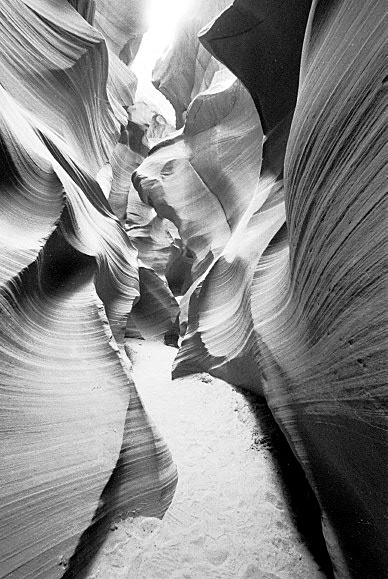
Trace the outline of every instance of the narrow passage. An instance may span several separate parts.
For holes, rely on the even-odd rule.
[[[88,575],[88,579],[318,579],[327,577],[317,564],[297,529],[277,467],[248,398],[224,382],[205,373],[170,381],[171,366],[177,350],[157,343],[131,339],[130,347],[133,352],[134,375],[138,390],[147,410],[168,443],[178,468],[179,480],[174,500],[163,520],[140,518],[125,520],[110,532]]]

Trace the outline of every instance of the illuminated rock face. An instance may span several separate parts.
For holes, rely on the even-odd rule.
[[[147,416],[136,393],[124,347],[124,337],[133,331],[158,339],[173,328],[179,309],[165,278],[177,294],[184,288],[180,317],[185,335],[173,369],[175,376],[202,369],[264,395],[305,470],[322,508],[323,529],[337,578],[381,578],[386,570],[382,497],[385,460],[383,402],[384,359],[383,206],[383,5],[376,0],[273,2],[238,0],[196,38],[199,29],[226,7],[228,2],[202,2],[165,62],[155,68],[155,84],[174,103],[180,131],[170,134],[163,118],[133,102],[136,80],[126,65],[133,59],[143,31],[144,2],[31,0],[0,1],[1,79],[0,98],[1,178],[0,201],[0,427],[3,456],[0,491],[0,577],[72,577],[86,565],[112,519],[134,512],[161,517],[171,501],[177,477],[169,452]]]
[[[188,107],[194,97],[208,88],[216,71],[222,68],[221,63],[213,57],[199,42],[197,35],[201,28],[216,16],[230,4],[229,0],[200,0],[193,4],[188,22],[182,27],[176,40],[166,56],[159,60],[153,72],[153,83],[172,104],[176,113],[176,125],[178,129],[182,128]]]
[[[108,72],[108,54],[103,37],[68,3],[33,0],[0,3],[0,21],[2,85],[0,92],[1,185],[0,194],[0,390],[1,394],[0,419],[2,458],[0,493],[0,577],[53,577],[76,576],[99,544],[111,520],[131,512],[161,517],[171,501],[177,477],[167,448],[146,415],[135,389],[123,347],[123,341],[128,315],[139,296],[139,267],[135,248],[110,207],[95,178],[115,149],[120,135],[120,124],[129,119],[120,99],[132,106],[132,88],[124,90],[116,70]],[[78,2],[76,7],[92,20],[90,4]],[[116,95],[106,84],[116,79]]]
[[[140,200],[132,184],[131,175],[147,154],[151,145],[159,141],[162,136],[172,131],[172,127],[168,125],[163,116],[152,110],[142,102],[137,102],[128,108],[128,122],[113,152],[109,164],[104,166],[99,177],[104,183],[111,208],[122,223],[131,242],[137,252],[137,260],[139,267],[139,284],[140,298],[134,305],[128,317],[125,332],[126,337],[140,337],[163,340],[165,335],[175,327],[179,311],[179,306],[169,287],[165,276],[167,265],[173,257],[176,249],[175,244],[179,236],[168,221],[158,218],[154,209]],[[178,330],[174,332],[178,337]]]
[[[95,24],[97,29],[101,31],[106,41],[108,48],[127,65],[131,63],[136,55],[143,35],[146,29],[145,16],[145,10],[147,6],[147,0],[117,0],[108,3],[104,0],[95,0]]]
[[[258,149],[244,147],[249,131],[227,132],[222,121],[229,91],[213,84],[189,104],[190,90],[171,99],[178,112],[188,109],[182,135],[152,151],[133,176],[141,199],[153,205],[159,215],[174,221],[185,244],[193,254],[192,285],[183,298],[183,326],[188,327],[173,370],[175,377],[201,369],[264,394],[274,415],[303,466],[321,505],[323,531],[337,578],[383,577],[387,566],[383,500],[386,456],[383,389],[386,366],[382,310],[384,306],[383,256],[384,128],[383,101],[383,7],[377,0],[333,2],[270,3],[238,0],[202,33],[201,42],[240,78],[250,91],[266,133],[261,170]],[[220,148],[230,137],[238,167],[224,162]],[[184,76],[175,78],[175,86],[194,86]],[[206,94],[213,94],[211,112],[206,111]],[[239,106],[229,108],[232,118]],[[163,92],[163,79],[157,82]],[[214,134],[208,127],[214,121]]]
[[[260,168],[263,137],[259,118],[248,92],[230,72],[225,70],[217,72],[209,89],[195,97],[188,110],[185,127],[182,133],[154,148],[135,173],[133,179],[142,200],[154,207],[159,217],[171,220],[178,229],[185,253],[193,260],[190,275],[191,286],[181,305],[181,322],[187,322],[187,304],[190,297],[202,281],[225,247],[253,199],[257,180],[257,172]]]

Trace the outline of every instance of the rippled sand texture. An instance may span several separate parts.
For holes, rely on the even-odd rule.
[[[137,252],[107,202],[95,176],[109,158],[120,135],[120,124],[127,114],[108,87],[108,54],[103,37],[67,2],[30,0],[16,2],[0,2],[1,69],[0,114],[1,193],[0,198],[0,350],[1,434],[2,458],[0,496],[0,576],[50,578],[78,572],[100,540],[99,536],[112,517],[119,517],[134,509],[146,515],[162,516],[171,501],[177,475],[167,448],[145,414],[129,371],[130,364],[122,348],[127,317],[139,295]],[[87,2],[74,3],[90,21],[93,11]],[[93,520],[93,534],[84,534]]]
[[[184,243],[194,253],[193,284],[182,301],[184,322],[189,324],[173,370],[176,377],[201,369],[265,395],[276,419],[305,470],[321,505],[323,530],[337,577],[383,577],[386,569],[386,545],[383,496],[386,452],[384,405],[384,382],[387,375],[384,354],[384,291],[386,287],[383,272],[385,234],[383,203],[384,186],[383,41],[383,7],[377,0],[333,2],[301,2],[295,11],[285,2],[264,3],[239,0],[203,31],[200,41],[250,88],[265,134],[260,178],[260,161],[244,158],[244,131],[227,130],[220,122],[216,134],[208,133],[200,115],[190,124],[196,100],[189,106],[182,137],[155,150],[139,168],[133,179],[141,197],[177,225]],[[217,187],[237,175],[231,166],[217,161],[227,139],[233,144],[242,177],[234,182],[234,204],[228,195],[228,187]],[[193,149],[185,127],[199,126],[195,138],[205,152],[195,168],[186,168]],[[214,106],[222,116],[225,93],[210,86]],[[256,184],[247,197],[246,178]],[[206,172],[210,158],[214,171]]]

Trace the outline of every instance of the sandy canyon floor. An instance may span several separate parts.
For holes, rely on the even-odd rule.
[[[124,520],[111,531],[88,573],[89,579],[323,579],[330,576],[323,571],[325,562],[320,553],[319,537],[313,537],[319,527],[318,514],[314,522],[315,505],[298,464],[293,459],[264,402],[254,398],[207,374],[197,374],[171,381],[170,374],[176,350],[158,343],[131,340],[129,344],[133,357],[135,381],[146,408],[169,445],[178,468],[179,480],[173,502],[163,520],[140,518]]]

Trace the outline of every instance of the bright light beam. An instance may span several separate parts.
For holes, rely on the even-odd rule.
[[[149,4],[146,17],[149,28],[144,35],[140,48],[131,68],[139,78],[147,79],[151,79],[152,70],[156,62],[163,54],[173,41],[180,26],[184,20],[193,4],[193,0],[149,0]]]

